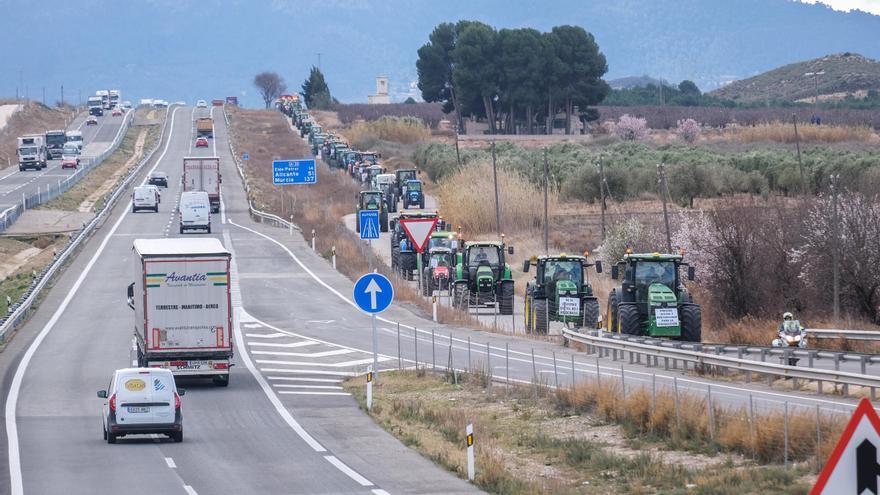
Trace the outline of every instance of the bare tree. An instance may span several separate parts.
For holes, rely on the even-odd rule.
[[[275,72],[265,71],[255,76],[253,83],[259,91],[267,109],[274,100],[287,91],[287,87],[283,78]]]

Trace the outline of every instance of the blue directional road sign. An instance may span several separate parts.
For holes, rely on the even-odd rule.
[[[360,238],[364,240],[376,240],[380,238],[380,220],[379,211],[375,210],[360,210],[358,220],[359,224]]]
[[[390,305],[393,299],[393,288],[387,277],[377,273],[370,273],[361,276],[355,284],[353,293],[355,303],[364,311],[370,313],[380,313],[387,309]]]
[[[248,161],[249,159],[249,153],[245,152],[242,155],[242,161]]]
[[[273,184],[277,185],[296,184],[315,184],[317,179],[316,172],[315,159],[308,159],[306,160],[277,160],[273,161]]]

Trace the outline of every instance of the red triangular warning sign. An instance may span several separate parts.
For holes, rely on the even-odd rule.
[[[426,244],[439,219],[435,217],[433,218],[406,218],[399,221],[404,230],[418,253],[422,253]]]
[[[809,495],[862,494],[866,489],[870,493],[878,494],[878,480],[880,480],[880,466],[877,459],[877,452],[880,447],[880,418],[868,399],[862,399],[842,434],[841,437],[819,476],[815,485]]]

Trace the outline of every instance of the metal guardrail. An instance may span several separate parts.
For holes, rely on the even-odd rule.
[[[807,334],[815,338],[822,339],[841,339],[863,341],[880,341],[880,331],[847,330],[843,329],[806,329]]]
[[[131,127],[134,111],[129,111],[125,116],[119,130],[108,148],[96,156],[81,158],[80,165],[74,173],[62,180],[58,180],[56,185],[48,184],[45,190],[38,189],[36,193],[29,195],[22,194],[21,202],[16,205],[0,213],[0,234],[8,229],[26,210],[51,201],[71,188],[93,169],[99,165],[116,150],[124,139],[125,131]]]
[[[93,219],[80,230],[72,235],[70,240],[63,250],[55,255],[54,260],[35,277],[30,288],[23,294],[19,300],[9,307],[9,314],[4,316],[0,317],[0,342],[4,342],[9,331],[17,328],[26,321],[29,312],[41,291],[45,288],[60,269],[74,254],[78,247],[88,239],[93,232],[110,212],[124,191],[130,184],[133,179],[152,158],[161,145],[166,133],[171,107],[169,107],[159,138],[154,146],[116,187]],[[108,156],[113,152],[109,150],[101,155]],[[116,149],[118,142],[112,149]]]
[[[235,150],[232,139],[227,139],[228,145],[235,165],[244,187],[246,193],[249,210],[252,217],[262,223],[267,221],[279,227],[301,231],[299,226],[276,215],[262,211],[254,207],[253,201],[250,197],[250,187],[245,175],[239,158]],[[230,135],[230,121],[224,106],[223,111],[224,118],[227,128],[227,135]]]
[[[700,344],[690,344],[697,349],[685,349],[683,345],[669,346],[633,341],[621,338],[613,338],[608,334],[601,332],[593,334],[575,332],[569,329],[563,329],[563,337],[569,340],[587,345],[589,353],[599,349],[613,352],[629,353],[631,361],[636,356],[645,356],[648,364],[658,365],[658,358],[663,358],[665,367],[669,368],[669,360],[673,360],[673,368],[677,368],[677,362],[692,363],[696,366],[711,366],[752,373],[818,382],[821,394],[821,383],[825,382],[838,384],[847,387],[851,385],[869,388],[873,399],[880,384],[880,376],[805,367],[784,365],[734,357],[712,352],[703,352]]]

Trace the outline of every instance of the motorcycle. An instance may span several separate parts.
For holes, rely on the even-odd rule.
[[[801,348],[806,348],[807,344],[806,331],[797,320],[788,320],[783,323],[777,338],[772,341],[772,346],[784,348],[792,347]],[[796,366],[800,358],[794,357],[789,357],[788,362],[788,366]]]

